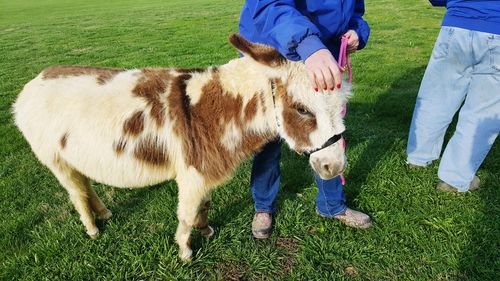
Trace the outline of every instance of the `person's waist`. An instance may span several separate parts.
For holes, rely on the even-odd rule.
[[[477,17],[473,17],[462,15],[453,11],[448,11],[444,17],[442,24],[443,26],[447,26],[463,28],[465,29],[483,32],[495,34],[500,34],[500,16],[493,16],[489,17],[487,16]]]

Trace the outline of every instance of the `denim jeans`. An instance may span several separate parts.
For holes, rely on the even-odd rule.
[[[253,163],[251,179],[251,188],[255,204],[255,208],[257,212],[263,212],[274,213],[275,209],[275,201],[280,185],[280,173],[281,141],[277,140],[267,144],[261,152],[255,155]],[[331,217],[337,214],[344,212],[346,208],[345,201],[345,196],[343,192],[341,180],[339,176],[329,180],[322,180],[319,176],[315,174],[316,181],[318,186],[318,194],[316,198],[317,210],[322,216]]]
[[[468,190],[471,182],[494,142],[500,130],[500,35],[491,34],[458,28],[442,27],[423,78],[417,98],[410,130],[407,148],[407,162],[415,165],[426,166],[440,157],[445,133],[456,112],[460,109],[458,121],[454,134],[446,146],[439,166],[438,175],[441,180],[463,192]]]

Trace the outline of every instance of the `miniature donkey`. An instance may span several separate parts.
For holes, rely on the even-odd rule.
[[[184,260],[191,260],[192,254],[189,244],[192,227],[198,228],[205,237],[214,234],[207,221],[211,192],[216,186],[229,179],[239,164],[272,140],[281,137],[295,152],[310,154],[310,166],[324,179],[332,178],[342,172],[346,165],[343,145],[338,141],[344,129],[341,113],[349,88],[345,86],[333,92],[314,92],[303,63],[288,61],[273,48],[249,42],[237,34],[229,36],[230,43],[244,55],[221,66],[204,69],[149,68],[129,70],[73,66],[56,66],[47,68],[25,86],[13,107],[15,122],[40,161],[50,169],[66,190],[90,237],[95,238],[99,232],[93,215],[105,220],[112,215],[91,187],[90,180],[113,186],[135,188],[154,185],[174,178],[178,186],[178,226],[175,237],[179,247],[179,256]]]

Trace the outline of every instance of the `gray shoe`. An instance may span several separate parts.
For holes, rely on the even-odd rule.
[[[344,214],[335,215],[334,218],[341,221],[348,226],[355,228],[359,228],[364,229],[369,228],[372,224],[371,218],[368,215],[358,211],[347,208],[344,213]]]
[[[353,210],[347,207],[343,214],[338,214],[332,217],[334,218],[342,222],[348,226],[355,228],[359,228],[364,229],[369,228],[372,224],[371,218],[367,215],[359,211]],[[320,216],[324,218],[333,218],[329,216],[328,216],[321,214],[316,208],[316,213]]]
[[[436,187],[436,188],[438,191],[449,192],[458,192],[458,189],[441,180],[440,180]],[[469,187],[468,191],[472,191],[478,189],[480,186],[480,179],[476,176],[475,175]]]
[[[269,237],[271,233],[272,225],[272,214],[263,212],[257,212],[254,216],[252,224],[252,232],[254,237],[258,239],[264,239]]]

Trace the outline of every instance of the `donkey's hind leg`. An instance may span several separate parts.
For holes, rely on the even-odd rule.
[[[86,232],[92,239],[96,238],[99,231],[96,225],[92,211],[91,200],[92,193],[90,189],[90,182],[88,178],[80,173],[72,167],[65,161],[57,156],[53,164],[49,167],[61,184],[68,192],[70,199],[80,216],[80,219],[86,228]]]
[[[89,203],[93,211],[97,216],[100,219],[109,219],[112,215],[111,211],[108,209],[106,207],[99,197],[98,196],[90,184],[87,185],[88,189],[87,188],[88,192],[89,198],[88,196]]]

